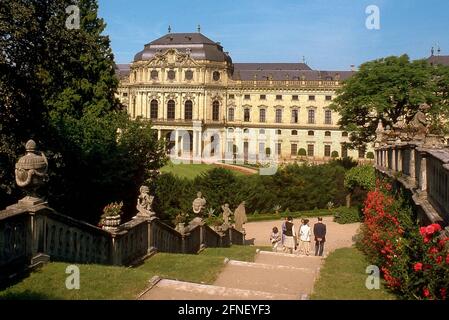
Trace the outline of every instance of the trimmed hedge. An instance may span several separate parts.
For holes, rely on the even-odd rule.
[[[334,221],[340,224],[347,224],[361,222],[362,220],[362,216],[360,208],[354,207],[349,208],[345,207],[341,207],[334,210]]]

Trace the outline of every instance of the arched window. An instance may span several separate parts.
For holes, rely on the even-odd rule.
[[[330,110],[325,110],[325,124],[329,124],[328,125],[332,124],[332,111]]]
[[[264,135],[265,133],[265,129],[260,129],[259,132],[259,134]]]
[[[247,128],[246,127],[243,131],[244,134],[248,134],[249,133],[249,129]]]
[[[276,123],[281,123],[282,121],[282,109],[276,109],[275,120]]]
[[[218,101],[214,101],[212,105],[212,120],[215,121],[219,121],[219,113],[220,105]]]
[[[314,131],[308,131],[308,136],[314,136]]]
[[[291,135],[296,135],[294,136],[298,135],[298,131],[296,130],[292,130]]]
[[[230,122],[234,121],[234,108],[229,108],[228,111],[228,121],[232,121]]]
[[[169,100],[167,103],[167,119],[170,120],[174,120],[175,118],[175,104],[174,100]]]
[[[174,80],[176,76],[176,72],[173,70],[169,70],[167,73],[168,80]]]
[[[249,108],[245,108],[244,111],[244,122],[249,122],[250,120],[250,110]]]
[[[189,70],[185,71],[185,79],[190,81],[191,80],[193,79],[193,72],[192,70]]]
[[[184,114],[184,119],[187,120],[192,120],[193,116],[193,104],[191,100],[187,100],[185,103]]]
[[[342,132],[342,137],[348,137],[348,132]]]
[[[150,118],[153,119],[153,120],[158,118],[158,101],[156,100],[151,100],[150,105]]]
[[[233,133],[234,131],[234,129],[233,128],[229,128],[228,131],[228,133]]]
[[[330,137],[331,136],[331,132],[329,131],[325,131],[325,135],[326,137]]]
[[[282,130],[278,129],[277,131],[276,129],[276,135],[281,135],[282,134]]]

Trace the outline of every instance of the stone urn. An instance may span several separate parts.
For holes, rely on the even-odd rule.
[[[47,182],[48,178],[47,172],[48,168],[48,163],[44,153],[38,154],[36,150],[36,144],[33,140],[29,140],[26,144],[26,154],[19,159],[15,166],[15,176],[16,184],[26,192],[26,197],[20,200],[19,201],[19,205],[26,206],[31,206],[45,202],[39,195],[39,189]]]
[[[113,216],[108,216],[104,217],[103,222],[102,228],[105,230],[110,231],[116,231],[121,222],[121,216],[119,215],[115,215]]]

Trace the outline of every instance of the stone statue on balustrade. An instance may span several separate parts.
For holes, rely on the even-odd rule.
[[[152,205],[154,198],[154,196],[150,195],[149,192],[149,188],[146,186],[141,186],[140,189],[140,194],[138,197],[137,201],[137,205],[136,207],[138,211],[137,217],[141,217],[148,218],[152,217],[156,214],[152,211]]]
[[[197,215],[202,215],[203,212],[205,208],[206,203],[206,199],[203,197],[201,192],[198,192],[197,194],[197,198],[193,201],[192,206],[192,208],[193,212]]]
[[[224,221],[223,226],[229,226],[230,224],[230,218],[233,214],[233,213],[229,207],[229,204],[227,203],[223,205],[222,206],[223,214],[222,212],[223,219]]]
[[[19,206],[31,206],[43,203],[45,202],[39,193],[41,188],[48,180],[48,162],[43,152],[39,155],[36,149],[36,144],[33,140],[29,140],[26,144],[26,154],[19,159],[15,166],[15,178],[17,185],[25,190],[26,196],[18,202]]]
[[[245,201],[243,201],[237,208],[234,213],[235,226],[234,226],[236,230],[241,231],[239,232],[244,232],[243,226],[247,221],[246,211],[245,206]]]
[[[413,136],[414,139],[419,140],[424,140],[426,136],[429,132],[429,126],[430,124],[427,118],[426,114],[430,108],[430,106],[429,105],[424,103],[420,105],[418,110],[409,123],[409,130]]]

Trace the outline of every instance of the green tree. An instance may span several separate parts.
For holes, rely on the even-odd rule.
[[[397,57],[389,57],[362,64],[359,71],[343,83],[343,87],[337,91],[337,97],[330,107],[341,114],[339,123],[343,130],[351,132],[350,138],[351,142],[350,147],[358,147],[374,140],[376,128],[380,119],[385,125],[392,125],[402,116],[407,122],[415,115],[420,104],[427,103],[432,107],[429,113],[435,124],[439,122],[438,116],[447,115],[449,111],[447,98],[449,89],[448,82],[448,68],[443,66],[431,67],[426,60],[411,61],[407,55]]]
[[[104,21],[97,16],[98,6],[96,0],[79,0],[76,4],[80,10],[80,29],[66,29],[66,8],[74,3],[68,0],[3,0],[0,4],[0,121],[0,172],[3,192],[2,207],[18,195],[12,174],[14,163],[23,152],[23,143],[31,137],[35,139],[49,158],[50,168],[49,201],[52,206],[64,213],[95,222],[102,206],[109,202],[124,199],[126,207],[131,208],[131,199],[135,198],[138,188],[149,176],[148,170],[159,167],[164,161],[162,146],[158,143],[148,123],[141,121],[133,123],[115,97],[118,81],[115,75],[115,67],[108,37],[102,34],[105,27]]]
[[[344,184],[345,187],[349,192],[347,196],[347,202],[346,204],[348,208],[351,206],[351,198],[353,193],[356,188],[360,188],[366,191],[374,190],[375,186],[375,171],[373,166],[369,165],[363,165],[354,167],[349,170],[345,173]]]

